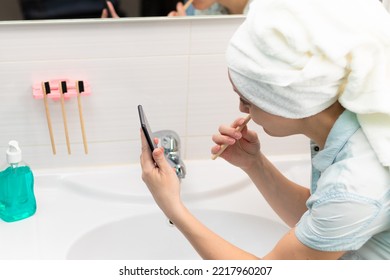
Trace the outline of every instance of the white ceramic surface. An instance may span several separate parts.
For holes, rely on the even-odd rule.
[[[138,216],[103,225],[86,233],[72,245],[67,255],[68,259],[138,259],[152,260],[165,259],[201,259],[181,233],[160,212]],[[287,227],[278,222],[252,215],[224,211],[208,210],[194,210],[193,212],[196,217],[212,230],[239,247],[260,256],[264,255],[271,250],[278,240],[288,231]]]
[[[0,222],[0,259],[172,259],[195,259],[199,257],[175,227],[168,226],[167,220],[154,202],[140,178],[140,165],[116,166],[63,169],[43,169],[35,171],[35,191],[38,207],[35,215],[24,220],[12,223]],[[286,227],[267,204],[253,184],[248,180],[243,172],[218,159],[219,160],[187,161],[187,176],[182,182],[183,199],[186,204],[202,222],[233,243],[261,256],[271,249],[279,238],[287,231]],[[306,156],[274,158],[273,162],[291,179],[306,185],[309,181],[310,166]]]
[[[72,172],[62,176],[61,181],[71,190],[90,197],[91,196],[105,200],[116,200],[137,203],[151,202],[154,203],[148,190],[142,181],[140,168],[136,165],[124,165],[122,166],[110,166]],[[222,160],[212,162],[203,160],[189,161],[186,164],[187,175],[181,182],[182,188],[182,197],[187,200],[198,200],[204,198],[216,197],[245,188],[250,183],[249,179],[244,172]],[[221,176],[221,174],[229,174],[229,177]]]

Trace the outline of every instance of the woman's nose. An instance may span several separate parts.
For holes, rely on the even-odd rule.
[[[249,109],[248,106],[244,105],[241,101],[239,104],[239,110],[244,113],[249,113]]]

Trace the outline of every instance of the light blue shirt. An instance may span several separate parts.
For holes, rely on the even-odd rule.
[[[186,14],[189,16],[193,16],[194,14],[194,8],[192,4],[191,4],[186,11]],[[187,3],[189,1],[187,0],[183,3]]]
[[[194,11],[194,15],[222,15],[229,14],[229,11],[223,6],[218,3],[214,3],[213,5],[208,8],[204,10],[199,10],[195,9]]]
[[[358,122],[355,114],[345,110],[335,123],[326,141],[324,149],[320,151],[316,145],[312,144],[312,174],[311,195],[307,202],[308,211],[302,217],[296,227],[295,234],[300,241],[307,246],[322,251],[347,251],[342,259],[390,259],[390,172],[380,164],[374,152],[368,142]]]
[[[223,15],[230,14],[227,8],[218,3],[215,3],[212,5],[207,9],[203,10],[199,10],[195,9],[194,11],[194,15]],[[250,3],[254,0],[248,0],[244,8],[243,13],[243,14],[247,14],[249,9]]]

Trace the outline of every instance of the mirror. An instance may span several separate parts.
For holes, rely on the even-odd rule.
[[[40,19],[52,19],[87,18],[99,18],[105,4],[105,0],[0,0],[1,9],[0,10],[0,21],[9,20]],[[142,2],[155,2],[160,0],[112,0],[119,12],[122,16],[137,17],[142,15]]]
[[[0,21],[12,20],[35,19],[58,19],[81,18],[99,18],[101,14],[102,9],[105,4],[105,0],[0,0],[1,9],[0,10]],[[171,11],[176,9],[176,3],[179,1],[187,1],[185,0],[111,0],[120,16],[125,17],[137,17],[160,16],[165,16]],[[208,0],[201,3],[202,6],[208,6],[215,2],[215,0]],[[191,7],[187,10],[187,14],[193,14],[195,10]],[[240,0],[245,2],[248,0]]]

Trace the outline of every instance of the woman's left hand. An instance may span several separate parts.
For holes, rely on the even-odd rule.
[[[110,17],[115,18],[119,18],[119,16],[116,11],[114,5],[110,2],[112,1],[106,1],[107,3],[107,8],[104,8],[102,12],[101,18],[108,18]],[[108,11],[107,9],[108,7]]]
[[[142,177],[157,204],[168,218],[173,217],[176,211],[183,206],[180,197],[180,182],[174,170],[167,161],[164,155],[164,149],[161,147],[155,149],[152,154],[148,145],[143,131],[141,129],[142,152],[140,157],[140,161],[142,170]]]
[[[178,2],[176,6],[176,11],[172,11],[167,15],[168,17],[181,16],[187,16],[186,11],[182,2]]]

